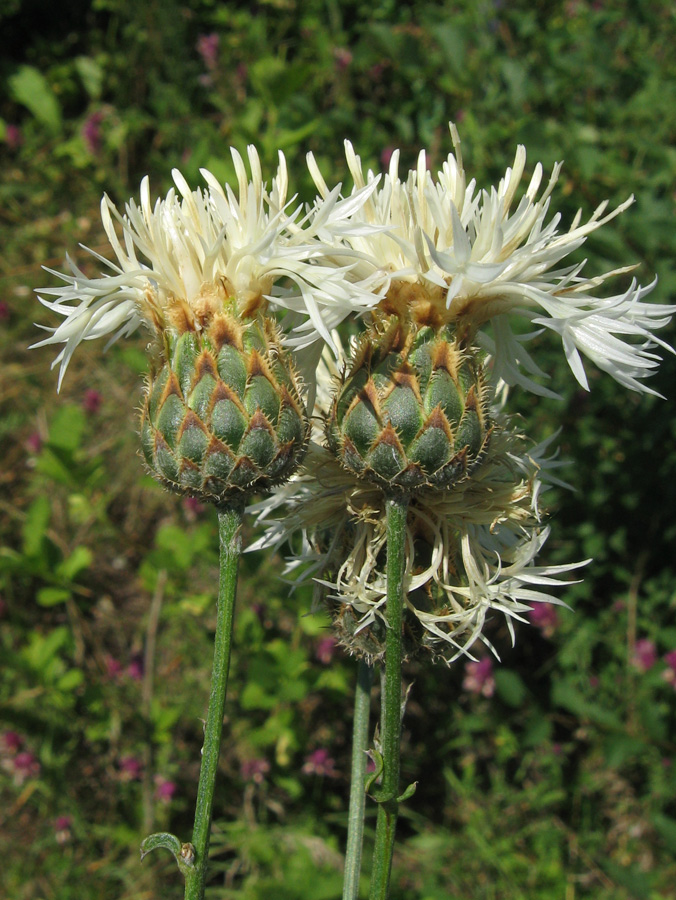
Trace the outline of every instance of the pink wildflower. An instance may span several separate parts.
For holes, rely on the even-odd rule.
[[[349,49],[337,47],[333,49],[333,55],[336,62],[336,68],[340,71],[344,71],[349,67],[353,60],[353,55]]]
[[[266,775],[270,770],[270,763],[265,759],[259,758],[244,760],[241,764],[240,772],[242,778],[247,781],[252,781],[257,784],[262,784]]]
[[[336,641],[332,636],[326,635],[317,642],[315,654],[317,660],[327,666],[332,660],[336,646]]]
[[[39,454],[42,448],[43,441],[41,436],[38,431],[33,431],[28,437],[25,442],[25,446],[29,452],[35,455]]]
[[[91,114],[85,121],[82,128],[82,135],[89,152],[94,155],[98,154],[101,148],[102,138],[100,126],[104,117],[102,112],[98,111]]]
[[[134,654],[126,670],[126,673],[128,677],[135,681],[141,681],[144,676],[144,662],[141,654]]]
[[[13,150],[18,148],[23,142],[23,135],[20,128],[13,124],[6,125],[5,134],[5,141],[8,147]]]
[[[493,663],[491,657],[485,657],[478,661],[468,661],[465,665],[465,675],[463,681],[463,689],[471,693],[479,694],[485,697],[490,697],[494,694],[495,688],[495,681],[493,675]]]
[[[176,785],[174,781],[169,780],[158,774],[154,777],[155,785],[155,798],[166,804],[170,803],[176,790]]]
[[[211,71],[216,70],[218,63],[218,57],[220,38],[217,32],[199,36],[196,47],[199,54],[207,69]]]
[[[194,522],[199,516],[203,514],[206,508],[200,501],[193,497],[185,497],[182,502],[183,510],[187,520],[190,522]]]
[[[382,150],[380,158],[381,163],[384,169],[388,169],[395,148],[391,146],[387,146]]]
[[[34,754],[29,751],[23,751],[16,754],[13,759],[14,779],[16,784],[21,785],[26,780],[30,778],[35,777],[40,774],[40,764]]]
[[[132,756],[125,756],[120,759],[118,763],[119,768],[120,780],[127,782],[140,779],[143,767],[141,761]]]
[[[54,829],[56,842],[61,845],[68,843],[72,837],[72,830],[71,832],[72,821],[71,817],[63,815],[56,818],[54,822]]]
[[[18,752],[23,744],[23,739],[16,731],[7,731],[0,735],[0,751],[1,753],[13,756]]]
[[[90,388],[85,391],[82,402],[82,406],[85,412],[93,415],[99,412],[101,405],[103,399],[101,393],[94,389]]]
[[[646,672],[652,668],[657,659],[657,654],[654,642],[649,639],[645,638],[637,641],[634,648],[634,653],[630,663],[641,672]]]
[[[673,650],[664,655],[663,660],[666,666],[662,673],[662,678],[676,690],[676,650]]]
[[[536,603],[527,615],[531,624],[539,628],[544,637],[550,639],[553,635],[559,623],[558,614],[556,607],[548,603]]]
[[[313,774],[325,777],[336,777],[338,773],[335,768],[335,760],[331,758],[327,749],[323,748],[318,748],[306,757],[302,770],[304,774]]]
[[[107,677],[111,680],[117,680],[121,674],[123,668],[121,662],[117,659],[109,655],[105,659],[106,673]]]

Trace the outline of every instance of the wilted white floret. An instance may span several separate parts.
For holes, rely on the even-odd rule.
[[[423,629],[422,647],[448,660],[467,652],[478,638],[488,643],[484,633],[487,619],[496,611],[504,614],[513,638],[513,620],[526,621],[523,616],[535,602],[562,603],[552,592],[569,582],[558,579],[585,563],[555,566],[537,565],[535,560],[550,532],[542,523],[539,502],[543,485],[550,481],[549,470],[561,464],[546,458],[545,444],[525,452],[522,437],[506,428],[495,435],[487,461],[472,476],[449,491],[417,491],[408,506],[404,585],[405,607]],[[386,542],[385,498],[378,488],[357,479],[341,467],[328,452],[312,444],[301,475],[252,508],[265,532],[252,549],[291,546],[285,572],[299,582],[312,577],[338,605],[351,606],[361,631],[385,616],[386,592],[385,550]]]

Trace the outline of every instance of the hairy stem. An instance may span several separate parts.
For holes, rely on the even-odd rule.
[[[343,893],[343,900],[358,900],[364,825],[366,771],[369,734],[369,722],[371,691],[373,680],[373,668],[363,659],[359,661],[354,711],[351,777],[347,841]]]
[[[403,609],[407,497],[392,497],[387,499],[387,589],[386,612],[387,625],[384,688],[381,735],[383,759],[382,786],[376,797],[379,802],[377,820],[370,895],[370,900],[387,900],[399,803],[400,735],[401,731],[401,649]]]
[[[241,540],[240,527],[243,515],[243,507],[233,506],[219,510],[220,573],[216,628],[210,697],[205,728],[192,842],[194,850],[194,865],[186,874],[185,900],[203,900],[206,876],[214,789],[219,758],[230,657],[232,629],[236,591],[238,562],[241,552]]]

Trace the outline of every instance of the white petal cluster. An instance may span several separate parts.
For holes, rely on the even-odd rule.
[[[144,325],[159,331],[166,327],[169,310],[181,303],[199,327],[200,311],[214,290],[236,298],[242,308],[259,296],[287,312],[285,327],[289,343],[315,364],[324,342],[338,352],[331,333],[346,317],[363,313],[401,294],[402,284],[410,288],[404,299],[425,316],[427,305],[492,354],[496,383],[519,384],[539,394],[554,394],[540,382],[546,377],[524,346],[545,328],[559,334],[570,367],[582,387],[588,387],[582,356],[633,390],[652,392],[644,380],[658,366],[657,345],[668,346],[653,333],[667,324],[676,307],[643,301],[656,282],[642,288],[634,282],[618,295],[598,297],[598,290],[609,278],[631,271],[627,267],[589,278],[582,274],[585,262],[568,266],[564,259],[583,245],[588,236],[624,210],[632,198],[608,214],[604,202],[584,224],[580,211],[567,230],[560,230],[560,214],[550,215],[550,199],[561,169],[557,164],[542,191],[543,169],[538,162],[520,200],[516,200],[527,158],[522,146],[497,187],[479,191],[474,180],[467,182],[456,129],[450,126],[454,149],[434,177],[428,170],[425,151],[403,181],[399,176],[399,151],[394,151],[387,174],[364,173],[358,156],[346,141],[347,162],[354,184],[347,198],[326,183],[312,155],[307,160],[320,196],[308,210],[288,199],[288,174],[283,154],[269,191],[254,147],[248,148],[250,179],[241,156],[232,149],[238,184],[238,194],[202,169],[208,188],[191,190],[182,175],[174,169],[175,188],[153,204],[147,178],[142,181],[139,204],[129,200],[122,215],[106,195],[101,204],[102,223],[116,259],[115,263],[93,253],[110,271],[90,279],[69,259],[70,274],[55,273],[66,285],[40,290],[41,302],[65,320],[36,345],[64,344],[54,363],[61,366],[60,381],[79,342],[108,336],[110,343]],[[517,315],[539,327],[529,335],[511,327]]]
[[[238,180],[238,196],[228,185],[222,186],[208,170],[201,170],[208,187],[192,191],[178,169],[172,172],[175,185],[164,198],[152,202],[148,178],[142,180],[139,204],[130,199],[122,215],[107,195],[102,198],[101,213],[104,229],[116,258],[114,263],[91,251],[111,272],[90,279],[68,258],[71,274],[52,272],[65,282],[65,286],[41,289],[40,300],[48,308],[65,319],[57,328],[43,328],[51,334],[33,346],[65,344],[53,364],[60,365],[59,385],[75,349],[81,341],[109,337],[109,344],[134,332],[142,324],[161,334],[178,311],[199,331],[200,321],[214,296],[235,300],[240,311],[265,299],[273,305],[299,314],[298,321],[311,323],[293,343],[303,347],[319,341],[331,342],[330,331],[352,313],[376,303],[383,275],[370,273],[364,285],[350,275],[349,262],[321,264],[325,251],[317,230],[344,230],[344,223],[365,198],[367,191],[342,201],[339,197],[340,185],[298,225],[304,208],[287,200],[288,180],[285,158],[280,152],[278,170],[268,191],[255,148],[249,147],[250,180],[240,154],[231,149]]]
[[[477,639],[489,643],[484,633],[486,621],[494,611],[504,615],[513,638],[513,620],[525,621],[524,614],[537,602],[562,603],[551,593],[568,582],[558,578],[586,563],[552,566],[536,566],[535,559],[549,535],[549,528],[542,524],[538,501],[545,483],[559,480],[548,472],[561,464],[546,457],[546,444],[523,452],[523,438],[507,428],[496,433],[487,462],[469,479],[455,486],[452,491],[418,491],[411,499],[408,512],[405,560],[405,603],[409,614],[417,619],[423,631],[421,646],[448,661],[469,650]],[[293,551],[286,561],[286,573],[298,583],[313,578],[339,606],[350,606],[358,620],[357,634],[385,616],[386,592],[385,552],[386,538],[384,498],[380,489],[357,479],[341,467],[328,452],[312,444],[301,475],[252,509],[265,533],[250,549],[291,546]]]
[[[478,191],[474,180],[467,182],[456,130],[450,126],[456,154],[450,154],[435,177],[428,171],[425,153],[421,151],[416,168],[402,181],[398,175],[399,152],[393,152],[388,173],[382,177],[370,171],[365,175],[351,144],[346,141],[346,155],[356,194],[379,185],[354,212],[352,228],[342,239],[360,258],[355,268],[363,278],[383,267],[390,275],[392,287],[403,281],[423,289],[411,294],[413,307],[427,301],[438,306],[437,314],[491,351],[496,381],[521,386],[540,394],[555,395],[532,377],[547,378],[523,345],[541,331],[525,335],[511,327],[516,315],[560,335],[568,364],[581,386],[589,388],[581,356],[586,357],[629,389],[654,393],[643,381],[660,364],[654,348],[667,345],[652,333],[666,325],[676,310],[674,306],[646,303],[643,299],[656,283],[641,287],[634,282],[618,295],[599,297],[596,290],[610,278],[632,271],[630,266],[590,278],[582,274],[585,263],[565,264],[566,257],[581,247],[589,236],[631,205],[633,197],[609,213],[604,201],[584,223],[580,210],[566,231],[560,228],[561,214],[550,215],[550,200],[562,166],[557,163],[543,191],[543,166],[538,162],[519,202],[516,198],[526,165],[526,149],[519,145],[514,162],[496,187]],[[330,192],[312,156],[308,164],[322,198]]]

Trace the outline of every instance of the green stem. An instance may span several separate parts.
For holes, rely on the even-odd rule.
[[[399,803],[400,735],[401,731],[401,647],[403,612],[407,497],[392,497],[387,499],[387,590],[386,613],[387,624],[383,707],[381,736],[383,759],[382,787],[377,796],[379,802],[377,820],[370,895],[370,900],[387,900]]]
[[[351,777],[347,840],[343,894],[343,900],[358,900],[359,886],[364,825],[365,791],[371,691],[373,680],[373,668],[362,658],[358,666],[358,671],[354,711]]]
[[[236,592],[238,562],[241,552],[241,540],[240,527],[243,516],[243,506],[233,506],[219,510],[220,573],[216,628],[210,697],[204,733],[204,740],[193,831],[194,864],[186,873],[185,900],[203,900],[207,868],[213,797],[220,750],[229,667],[233,618]]]

